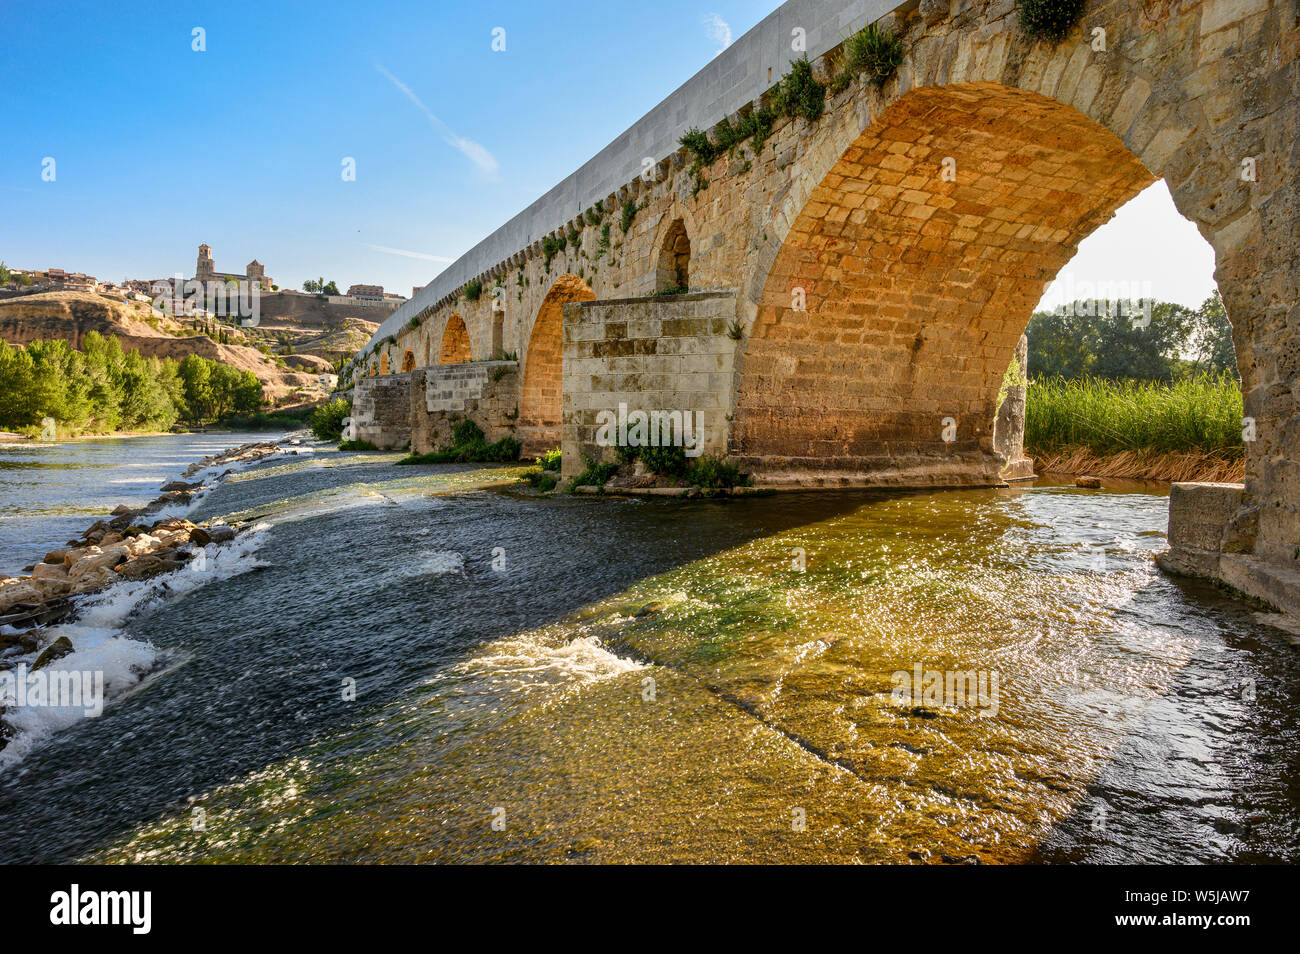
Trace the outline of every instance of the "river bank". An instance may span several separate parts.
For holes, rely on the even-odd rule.
[[[15,577],[0,573],[0,675],[20,674],[23,686],[46,667],[81,666],[81,672],[111,673],[110,689],[123,691],[149,674],[156,658],[150,649],[112,635],[117,623],[135,611],[140,605],[163,594],[183,593],[200,583],[211,568],[231,564],[228,548],[242,528],[222,521],[194,523],[183,516],[234,471],[289,450],[295,454],[303,441],[294,437],[281,443],[261,441],[244,443],[190,462],[179,478],[164,482],[157,497],[140,506],[120,505],[60,547],[50,550],[37,562],[23,568],[29,575]],[[22,755],[36,740],[77,717],[76,706],[27,706],[11,692],[0,700],[0,753],[12,747]],[[181,569],[192,571],[177,578]]]
[[[1025,451],[1033,458],[1035,474],[1063,477],[1078,477],[1085,476],[1170,483],[1187,481],[1240,483],[1244,481],[1245,463],[1243,458],[1227,458],[1219,454],[1196,451],[1166,452],[1151,450],[1128,450],[1113,454],[1100,454],[1086,447],[1071,447],[1048,451]]]

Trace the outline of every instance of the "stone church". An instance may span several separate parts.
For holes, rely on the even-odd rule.
[[[266,277],[264,266],[255,259],[246,266],[246,270],[244,274],[216,272],[210,248],[207,244],[201,244],[198,248],[198,255],[194,279],[205,283],[209,282],[246,281],[257,283],[268,291],[273,284],[272,280]]]

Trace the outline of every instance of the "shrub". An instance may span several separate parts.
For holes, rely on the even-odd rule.
[[[849,37],[844,44],[845,69],[849,74],[864,73],[876,86],[881,86],[893,76],[902,62],[904,54],[904,43],[894,33],[873,23]]]
[[[618,462],[598,463],[588,455],[584,455],[585,470],[575,478],[568,488],[569,493],[575,492],[578,486],[591,486],[602,487],[616,472],[619,466]]]
[[[777,86],[773,97],[777,112],[782,113],[792,118],[800,116],[811,122],[817,120],[823,112],[825,99],[826,87],[814,78],[811,65],[806,58],[791,61],[792,70]]]
[[[339,445],[339,451],[377,451],[380,449],[372,442],[361,440],[342,441]]]
[[[522,446],[516,438],[507,436],[491,444],[486,443],[481,428],[471,420],[463,419],[453,426],[453,444],[441,450],[419,455],[411,455],[397,462],[401,464],[428,464],[477,462],[508,463],[517,461]]]
[[[1021,28],[1032,38],[1048,40],[1058,44],[1082,18],[1084,0],[1018,0],[1018,14]]]
[[[542,244],[545,269],[549,272],[552,260],[556,254],[565,249],[567,245],[567,240],[562,236],[558,238],[553,238],[548,235],[543,238]]]
[[[550,492],[555,488],[558,482],[556,474],[550,471],[543,469],[533,469],[525,475],[526,479],[534,488],[542,492]]]
[[[480,427],[473,421],[467,418],[459,421],[453,427],[452,434],[453,446],[461,446],[484,441],[484,434]]]
[[[639,208],[634,199],[629,198],[624,203],[621,209],[621,229],[624,234],[628,233]]]
[[[317,439],[325,441],[339,441],[342,435],[343,420],[351,414],[351,404],[347,400],[340,398],[328,402],[316,408],[311,417],[310,428],[312,433]]]
[[[680,145],[687,149],[698,163],[702,166],[709,166],[717,157],[720,151],[709,139],[706,133],[697,128],[690,128],[679,140]]]
[[[639,457],[646,468],[651,472],[657,475],[675,477],[679,477],[685,474],[688,468],[688,463],[683,446],[652,446],[639,448]]]
[[[483,286],[481,280],[477,279],[473,279],[464,285],[464,293],[466,298],[470,301],[477,301],[481,296]]]
[[[687,470],[686,477],[688,483],[705,490],[729,489],[747,483],[736,464],[713,457],[702,457],[695,461]]]
[[[559,447],[545,452],[535,460],[542,470],[559,472],[561,468],[561,451]]]

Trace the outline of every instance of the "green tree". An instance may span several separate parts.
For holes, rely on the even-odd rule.
[[[32,427],[37,424],[41,417],[34,388],[35,368],[30,354],[25,348],[14,348],[0,338],[0,427],[11,429]]]
[[[1217,290],[1201,305],[1196,314],[1196,324],[1193,338],[1192,359],[1197,369],[1216,375],[1227,372],[1239,378],[1231,328],[1221,296]]]
[[[212,418],[213,396],[211,382],[211,363],[198,355],[190,354],[180,362],[179,373],[184,389],[184,398],[188,419],[195,424]]]

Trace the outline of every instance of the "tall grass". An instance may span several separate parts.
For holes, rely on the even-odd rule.
[[[1169,384],[1135,381],[1041,379],[1030,382],[1027,396],[1025,447],[1034,456],[1059,456],[1064,452],[1085,450],[1099,456],[1131,452],[1154,454],[1189,453],[1224,460],[1242,459],[1243,398],[1237,381],[1230,375],[1192,377]]]

